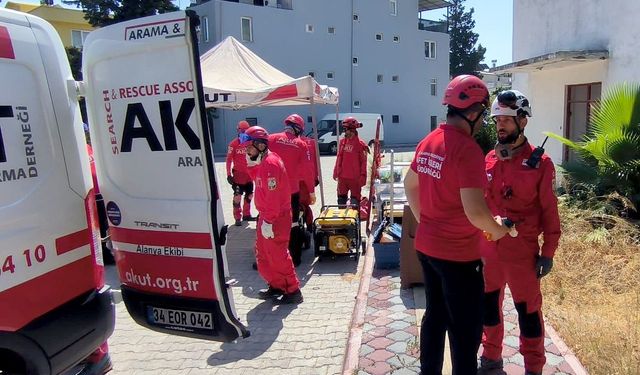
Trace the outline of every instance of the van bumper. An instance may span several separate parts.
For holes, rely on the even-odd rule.
[[[109,287],[104,287],[98,291],[90,291],[74,299],[32,322],[26,326],[15,332],[0,332],[0,349],[4,348],[14,352],[23,358],[27,365],[27,374],[58,374],[73,367],[95,351],[112,334],[115,324],[115,311]]]

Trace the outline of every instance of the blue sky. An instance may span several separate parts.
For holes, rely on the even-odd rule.
[[[479,34],[479,41],[487,50],[485,54],[485,58],[484,62],[491,67],[491,60],[496,59],[498,66],[511,62],[512,50],[512,8],[513,0],[466,0],[464,4],[467,11],[472,7],[474,8],[474,17],[476,24],[474,31]],[[183,8],[189,5],[190,0],[176,0],[173,2]],[[39,0],[16,0],[14,1],[29,3],[39,3]],[[438,19],[439,15],[431,13],[428,18]],[[55,0],[55,4],[60,4],[61,0]]]
[[[512,30],[513,0],[466,0],[463,5],[468,12],[470,8],[474,8],[475,31],[479,36],[479,43],[488,50],[486,50],[484,63],[491,66],[491,60],[496,59],[498,66],[512,62]],[[428,18],[439,19],[438,12],[434,11],[429,14]]]

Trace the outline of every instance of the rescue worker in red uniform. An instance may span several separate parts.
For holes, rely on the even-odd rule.
[[[489,109],[489,94],[485,84],[475,76],[463,75],[454,78],[446,89],[443,104],[447,106],[447,121],[429,134],[418,144],[414,158],[404,182],[408,203],[418,223],[415,240],[415,247],[423,270],[427,305],[420,334],[420,351],[421,371],[423,375],[442,374],[445,335],[448,331],[451,354],[453,374],[464,375],[477,373],[477,353],[481,342],[484,288],[480,247],[485,240],[481,231],[487,232],[492,239],[499,239],[509,231],[499,218],[495,220],[484,200],[484,190],[488,180],[484,170],[484,155],[473,137],[482,127],[484,113]]]
[[[308,248],[310,236],[310,233],[314,230],[312,229],[313,223],[313,213],[311,207],[311,197],[306,184],[302,180],[300,183],[300,199],[301,209],[303,212],[303,219],[309,234],[305,236],[305,248]],[[319,186],[319,180],[316,143],[313,138],[301,135],[300,137],[307,145],[311,161],[313,168],[314,186]]]
[[[315,203],[315,190],[313,166],[307,144],[300,137],[304,130],[304,121],[300,115],[296,114],[291,114],[284,121],[285,127],[283,132],[269,135],[269,149],[279,155],[283,162],[288,174],[291,199],[292,221],[289,248],[295,267],[301,264],[301,253],[304,241],[304,234],[299,225],[301,209],[300,202],[300,183],[304,184],[309,194],[311,205]]]
[[[246,151],[246,147],[240,144],[239,137],[251,126],[247,121],[241,120],[237,126],[238,137],[229,143],[226,161],[227,181],[232,187],[234,192],[233,199],[233,213],[236,226],[240,226],[242,221],[250,221],[255,220],[251,215],[250,209],[253,196],[254,185],[247,172]],[[241,200],[243,200],[242,207],[241,207]]]
[[[282,296],[277,302],[281,304],[295,304],[303,302],[300,286],[291,257],[287,248],[291,226],[291,198],[288,175],[282,160],[277,154],[269,150],[269,133],[260,126],[253,126],[241,135],[242,142],[246,147],[246,159],[248,167],[248,173],[255,182],[256,188],[255,204],[259,214],[257,225],[256,253],[257,267],[260,274],[267,283],[268,288],[259,292],[259,299],[270,299]]]
[[[366,184],[367,174],[367,156],[368,148],[365,142],[360,139],[358,135],[357,129],[363,126],[353,117],[347,117],[342,122],[342,126],[344,130],[344,138],[341,139],[339,144],[336,162],[333,173],[333,179],[337,181],[337,200],[339,205],[347,204],[350,193],[351,203],[355,205],[359,204],[361,199],[361,188]]]
[[[551,271],[554,255],[561,234],[555,187],[555,169],[552,160],[540,149],[534,153],[535,147],[529,144],[523,132],[532,113],[530,103],[526,97],[516,90],[500,92],[492,104],[491,115],[495,120],[498,139],[495,149],[488,153],[485,160],[489,183],[486,193],[487,202],[493,214],[510,218],[517,226],[518,236],[514,238],[507,236],[495,242],[487,242],[483,251],[485,282],[485,312],[483,346],[479,374],[486,374],[502,369],[503,316],[502,307],[505,285],[509,285],[518,315],[520,334],[520,352],[523,356],[527,375],[541,374],[545,363],[544,324],[541,310],[542,302],[540,279]],[[543,243],[540,249],[538,238],[543,233]]]

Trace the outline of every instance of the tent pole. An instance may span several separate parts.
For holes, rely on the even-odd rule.
[[[337,103],[336,106],[336,144],[337,149],[339,148],[340,138],[340,133],[339,114],[339,107]]]
[[[312,123],[314,135],[315,145],[315,154],[319,183],[320,190],[321,206],[324,206],[325,202],[324,196],[323,181],[322,171],[319,154],[319,146],[318,137],[317,124],[315,112],[315,105],[313,95],[310,101],[311,105],[311,109]]]

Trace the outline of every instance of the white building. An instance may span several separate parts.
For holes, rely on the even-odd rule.
[[[513,72],[513,88],[522,91],[531,100],[533,113],[526,132],[532,144],[540,144],[544,138],[542,131],[550,131],[574,140],[581,140],[581,136],[586,132],[592,105],[611,84],[640,81],[640,66],[637,61],[640,48],[640,33],[637,28],[640,15],[640,1],[616,0],[605,1],[597,0],[513,0],[513,63],[491,69],[493,73]],[[572,157],[560,143],[550,139],[544,148],[558,165]]]
[[[319,83],[337,87],[340,93],[339,112],[379,113],[383,115],[385,144],[415,144],[444,119],[445,111],[441,103],[443,93],[449,80],[449,39],[446,22],[430,21],[419,17],[420,12],[446,7],[450,4],[443,0],[196,0],[191,7],[201,18],[200,52],[204,53],[227,36],[233,36],[276,68],[293,77],[313,75]],[[253,108],[240,111],[221,111],[214,121],[215,139],[214,152],[224,151],[228,142],[236,135],[236,123],[242,119],[262,125],[270,131],[279,131],[283,128],[282,120],[290,113],[297,112],[310,121],[308,106],[261,109]],[[318,106],[316,115],[320,118],[327,113],[335,113],[335,107]]]

